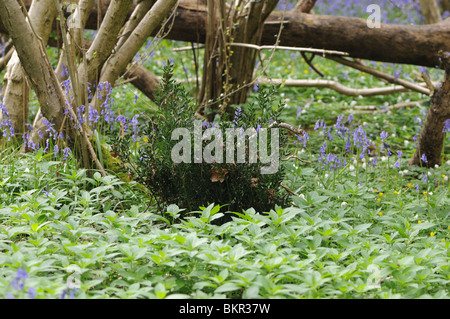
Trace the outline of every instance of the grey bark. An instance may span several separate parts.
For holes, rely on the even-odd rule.
[[[20,137],[26,130],[25,126],[28,116],[28,104],[30,89],[26,74],[23,70],[18,54],[14,51],[7,65],[7,69],[3,81],[3,104],[5,105],[13,125],[16,137]],[[28,14],[32,25],[35,31],[45,45],[52,29],[52,24],[56,15],[56,9],[53,5],[53,0],[34,0],[31,6]]]
[[[436,0],[420,0],[420,3],[423,15],[425,16],[425,20],[426,24],[430,24],[437,23],[441,21],[441,14],[438,6]]]
[[[29,79],[31,86],[35,91],[43,113],[47,118],[55,123],[55,128],[60,128],[64,117],[64,97],[44,49],[28,23],[17,1],[13,0],[0,1],[0,16],[15,46],[17,54],[23,68]]]

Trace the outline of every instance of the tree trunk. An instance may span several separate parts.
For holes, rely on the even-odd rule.
[[[437,23],[441,21],[441,14],[438,6],[436,2],[436,0],[419,0],[422,11],[423,14],[425,18],[425,22],[426,24],[430,24]]]
[[[99,83],[100,82],[108,82],[113,84],[124,70],[139,50],[145,41],[160,25],[161,21],[165,18],[178,0],[158,0],[145,15],[125,41],[108,59],[102,69]]]
[[[234,47],[230,62],[231,66],[230,71],[231,81],[231,85],[230,89],[232,93],[230,99],[230,104],[241,104],[245,103],[250,87],[248,84],[252,82],[255,63],[258,52],[254,49],[243,47]],[[260,45],[262,33],[264,26],[264,22],[269,14],[270,14],[277,4],[279,0],[268,0],[258,3],[250,2],[250,7],[247,16],[241,16],[238,22],[238,32],[232,42],[254,44]]]
[[[0,1],[0,16],[9,34],[13,41],[22,66],[27,74],[31,84],[35,91],[43,113],[47,118],[55,124],[56,128],[60,128],[62,124],[64,116],[64,98],[47,56],[38,40],[27,22],[17,1],[13,0]]]
[[[80,0],[78,7],[79,11],[72,15],[79,14],[80,16],[78,21],[82,22],[80,28],[74,28],[71,30],[73,33],[73,40],[77,43],[76,47],[77,46],[83,47],[84,37],[83,39],[81,30],[85,30],[81,26],[84,26],[86,22],[88,14],[91,11],[94,4],[94,0]],[[31,133],[30,140],[32,140],[34,144],[42,143],[49,138],[49,133],[47,132],[46,123],[45,123],[47,119],[43,116],[40,109],[39,109],[37,113],[33,122],[33,132]],[[63,67],[67,68],[68,64],[67,53],[67,48],[63,45],[55,72],[56,77],[59,83],[60,83],[68,78],[68,76],[63,74]],[[78,57],[83,54],[77,49]],[[50,4],[54,7],[54,3]]]
[[[8,113],[13,126],[16,137],[21,137],[26,130],[25,126],[28,116],[28,103],[30,91],[30,87],[27,78],[16,51],[14,52],[7,66],[7,70],[3,79],[3,103],[6,107]],[[41,38],[44,45],[46,44],[50,33],[52,29],[52,25],[56,15],[56,10],[53,4],[53,0],[41,0],[39,1],[33,1],[29,11],[29,16],[34,30]]]
[[[443,12],[448,11],[450,11],[450,0],[441,0],[440,3],[441,7]]]
[[[22,66],[28,76],[30,83],[36,94],[43,115],[53,124],[53,128],[56,132],[60,132],[65,127],[73,144],[79,152],[85,168],[90,168],[92,162],[96,162],[97,166],[103,174],[105,174],[103,169],[97,158],[90,142],[82,126],[78,121],[73,109],[65,107],[66,101],[48,57],[43,44],[25,18],[24,13],[16,0],[4,0],[0,2],[0,15],[11,39],[12,39]],[[73,122],[65,117],[66,109]]]
[[[256,56],[258,52],[251,48],[243,47],[231,47],[231,43],[240,43],[259,44],[265,19],[275,7],[279,0],[249,1],[228,6],[224,0],[208,0],[208,12],[206,28],[205,51],[204,57],[202,86],[199,95],[199,101],[203,108],[203,112],[207,117],[209,121],[213,120],[216,113],[232,112],[230,105],[237,105],[245,102],[252,82]]]
[[[293,10],[304,13],[309,13],[312,9],[317,1],[318,0],[300,0],[296,5]]]
[[[126,81],[131,83],[138,89],[146,96],[154,102],[156,89],[157,89],[159,84],[159,80],[157,76],[143,66],[135,64],[128,69],[123,72],[121,76]],[[64,78],[61,78],[61,68],[57,67],[55,71],[59,81],[61,82]],[[84,38],[84,48],[87,49],[92,45],[92,41]],[[53,39],[49,39],[48,43],[50,46],[57,47],[58,43]]]
[[[80,91],[85,91],[87,83],[94,83],[98,77],[101,69],[106,61],[110,56],[115,46],[121,30],[127,17],[128,9],[132,5],[132,0],[113,0],[108,8],[104,19],[92,44],[86,54],[86,63],[81,63],[78,70],[78,76],[87,80],[81,83]],[[103,80],[98,81],[103,83]]]
[[[445,120],[450,119],[450,57],[447,55],[441,52],[440,56],[442,60],[445,71],[444,81],[434,92],[429,109],[419,140],[417,149],[414,155],[408,165],[423,165],[429,167],[441,164],[441,155],[445,134],[443,133],[444,123]],[[421,159],[424,154],[427,160],[426,162]]]

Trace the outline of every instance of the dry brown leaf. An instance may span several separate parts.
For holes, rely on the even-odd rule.
[[[222,169],[219,171],[213,169],[212,171],[211,169],[211,180],[212,182],[216,182],[220,181],[222,184],[223,180],[224,182],[225,176],[228,172],[228,170],[226,169]]]

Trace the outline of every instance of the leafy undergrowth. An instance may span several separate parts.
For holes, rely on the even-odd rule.
[[[21,154],[9,145],[0,152],[0,298],[412,298],[448,298],[450,294],[449,150],[448,138],[443,151],[443,166],[428,169],[406,165],[414,150],[428,106],[427,96],[412,92],[370,97],[346,97],[327,89],[281,87],[278,91],[286,103],[282,114],[283,120],[306,130],[309,135],[297,141],[291,148],[293,158],[282,162],[288,175],[284,183],[294,194],[286,207],[277,207],[269,212],[256,212],[252,209],[235,212],[232,221],[217,226],[221,216],[220,208],[209,202],[194,213],[170,204],[164,212],[158,210],[145,190],[134,182],[126,183],[114,174],[103,177],[98,173],[78,169],[70,154],[51,145],[28,154]],[[148,42],[136,59],[159,76],[166,59],[174,59],[176,78],[196,78],[191,52],[173,53],[171,48],[187,44],[154,39]],[[311,79],[319,77],[297,54],[277,50],[272,60],[266,62],[268,75],[275,78]],[[114,89],[112,110],[134,120],[119,119],[134,128],[137,113],[150,111],[155,105],[128,84]],[[313,62],[326,78],[354,88],[379,87],[386,85],[370,76],[318,57]],[[422,81],[418,72],[427,72],[433,81],[443,80],[440,69],[366,61],[368,65],[410,81]],[[367,16],[364,5],[353,8],[354,1],[337,2],[325,8],[318,2],[317,13],[347,14],[353,16]],[[392,22],[410,23],[412,5],[390,11],[399,1],[381,1]],[[100,125],[96,128],[102,142],[109,125]],[[390,108],[402,102],[415,102],[409,106]],[[248,100],[257,101],[256,92],[252,92]],[[32,96],[31,105],[37,107],[37,100]],[[36,110],[29,112],[31,123]],[[189,82],[186,87],[191,90],[195,84]]]
[[[394,188],[380,180],[379,191],[356,184],[349,177],[333,184],[314,168],[298,168],[296,181],[305,186],[301,194],[292,197],[292,207],[278,207],[266,214],[257,213],[252,209],[235,214],[233,220],[219,226],[210,222],[221,216],[214,204],[181,218],[181,209],[171,204],[165,214],[147,208],[146,194],[134,184],[126,184],[113,175],[102,177],[98,172],[88,179],[85,170],[77,170],[72,162],[52,161],[40,152],[34,155],[18,156],[19,160],[10,161],[3,151],[1,164],[0,253],[0,296],[12,298],[185,298],[416,298],[421,297],[444,298],[450,295],[450,242],[448,224],[449,196],[446,181],[432,193],[420,192],[409,186]],[[323,178],[324,187],[315,190],[310,187],[315,178]],[[441,174],[438,168],[429,174]]]

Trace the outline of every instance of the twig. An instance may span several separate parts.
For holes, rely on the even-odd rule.
[[[123,85],[133,81],[139,77],[137,76],[133,76],[135,77],[132,77],[128,79],[118,83],[116,83],[112,86],[115,87],[121,86]]]
[[[291,155],[286,158],[280,159],[283,161],[287,161],[293,158],[305,163],[311,164],[312,162],[302,159],[297,156],[293,154]]]
[[[341,51],[330,50],[316,49],[312,48],[296,47],[285,46],[273,45],[264,45],[260,46],[252,44],[242,43],[230,43],[231,46],[236,46],[252,48],[258,50],[270,49],[271,50],[284,50],[293,51],[308,52],[320,54],[325,55],[349,56],[349,53]]]
[[[280,186],[286,190],[290,195],[296,195],[292,190],[285,185],[286,184],[281,183]]]
[[[296,47],[285,46],[271,45],[264,45],[260,46],[252,44],[244,43],[234,43],[230,43],[227,45],[251,48],[258,50],[258,51],[266,49],[273,50],[286,50],[291,51],[308,52],[312,53],[330,55],[349,56],[349,53],[341,51],[329,50],[316,49],[312,48]],[[172,51],[175,52],[190,50],[193,48],[191,47],[181,47],[179,48],[173,48]],[[205,46],[198,46],[194,49],[203,49]]]
[[[319,76],[324,77],[323,73],[322,73],[312,64],[312,60],[313,60],[315,56],[314,52],[310,58],[307,58],[306,54],[305,52],[301,52],[301,54],[306,63],[316,72]]]
[[[15,50],[15,48],[13,47],[9,49],[9,50],[4,56],[0,58],[0,73],[3,70],[8,63],[11,58],[13,53]]]
[[[286,129],[292,132],[296,135],[299,136],[303,136],[305,132],[303,129],[297,128],[290,124],[283,122],[276,122],[276,121],[269,125],[268,129],[275,128],[273,127],[278,127]]]
[[[433,95],[434,90],[435,92],[435,87],[431,80],[427,74],[423,72],[421,72],[421,76],[430,91],[430,95]]]

